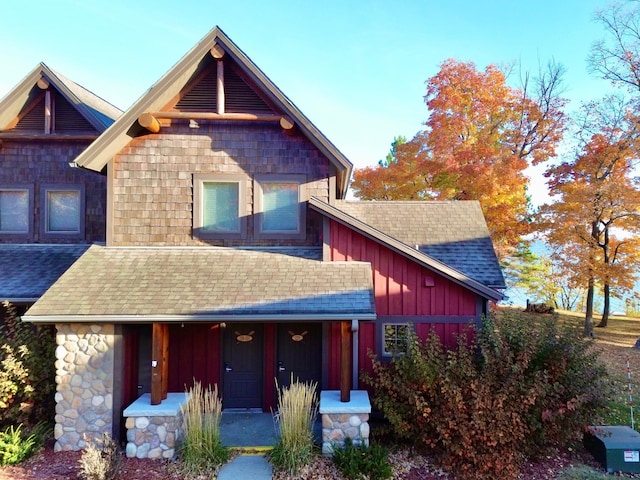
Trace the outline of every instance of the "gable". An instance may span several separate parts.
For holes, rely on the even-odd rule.
[[[82,134],[95,136],[109,127],[122,112],[117,108],[81,86],[57,73],[41,63],[4,97],[0,101],[0,135],[7,139],[14,135],[47,135],[57,133],[67,135]]]
[[[217,120],[278,122],[284,130],[294,131],[309,141],[328,159],[336,173],[337,197],[345,198],[353,164],[331,143],[273,83],[217,26],[197,44],[157,82],[120,118],[75,160],[78,166],[99,172],[136,137],[159,132],[163,124],[170,123],[174,118],[198,122],[199,119]],[[212,62],[216,67],[216,82],[229,84],[224,98],[220,96],[221,90],[216,86],[216,110],[184,112],[181,108],[202,108],[203,103],[211,106],[213,100],[212,73],[205,71]],[[266,106],[273,110],[274,114],[264,113]]]

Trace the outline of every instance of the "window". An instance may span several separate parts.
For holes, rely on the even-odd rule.
[[[15,188],[0,188],[0,234],[8,234],[29,235],[31,228],[31,221],[32,187],[17,187]]]
[[[43,215],[42,224],[43,236],[53,237],[54,236],[80,238],[84,236],[84,188],[80,185],[71,185],[59,186],[43,186],[41,194],[42,200],[41,204]]]
[[[246,195],[245,191],[246,177],[239,175],[211,174],[194,175],[194,215],[193,224],[194,232],[201,236],[221,238],[244,238],[246,233]]]
[[[408,330],[410,326],[406,324],[382,324],[383,332],[383,356],[392,356],[406,353],[407,349],[408,335]]]
[[[256,193],[255,204],[257,222],[256,235],[263,238],[304,238],[305,232],[305,213],[303,201],[302,189],[306,180],[304,176],[292,175],[265,175],[256,177],[255,188]]]

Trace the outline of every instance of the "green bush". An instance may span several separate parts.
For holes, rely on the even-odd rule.
[[[85,480],[112,480],[116,478],[119,469],[122,462],[122,453],[117,444],[108,433],[104,433],[101,439],[88,442],[88,446],[83,452],[79,460],[80,470],[79,475]]]
[[[22,322],[18,316],[14,306],[5,301],[1,305],[5,312],[4,322],[0,322],[0,428],[21,423],[27,426],[32,426],[42,419],[54,420],[55,366],[55,344],[52,330],[48,327],[36,327]]]
[[[562,444],[580,435],[584,427],[605,408],[609,385],[604,367],[600,365],[590,340],[571,328],[558,326],[553,319],[535,323],[522,322],[517,318],[507,317],[496,321],[488,318],[477,332],[469,331],[459,339],[458,348],[446,351],[434,333],[423,343],[413,335],[409,340],[406,354],[395,358],[388,365],[373,358],[373,375],[364,378],[374,389],[373,403],[387,418],[397,437],[428,448],[435,452],[442,466],[461,479],[516,478],[524,458],[552,444]]]
[[[279,437],[273,449],[269,455],[269,459],[276,470],[287,472],[290,475],[296,475],[301,467],[309,464],[313,457],[313,426],[317,413],[316,383],[306,383],[293,380],[293,375],[289,387],[278,388],[278,384],[276,379],[276,388],[278,392],[278,411],[275,417],[279,430]]]
[[[22,432],[23,425],[21,424],[16,427],[10,426],[0,432],[0,466],[20,463],[32,455],[43,446],[47,431],[46,423],[38,423],[28,435]]]
[[[182,407],[183,423],[185,436],[180,449],[183,472],[186,476],[207,474],[214,475],[220,466],[228,461],[230,457],[230,450],[222,444],[220,437],[220,423],[222,411],[222,403],[218,393],[217,386],[203,388],[200,382],[196,381],[189,391],[188,401]]]
[[[373,480],[385,480],[392,477],[392,469],[388,460],[388,451],[377,444],[370,446],[362,444],[355,446],[351,439],[347,437],[343,448],[335,446],[333,450],[333,460],[342,474],[352,480],[366,479]]]

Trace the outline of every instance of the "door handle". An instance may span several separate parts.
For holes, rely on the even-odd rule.
[[[286,371],[286,369],[283,365],[282,362],[278,362],[278,371],[281,372]]]
[[[225,372],[228,373],[232,372],[233,370],[233,368],[227,364],[225,364]]]

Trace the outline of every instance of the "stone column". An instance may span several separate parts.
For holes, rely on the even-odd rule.
[[[345,439],[350,438],[354,445],[364,444],[368,447],[370,430],[368,421],[371,407],[367,391],[351,391],[349,402],[340,402],[340,391],[321,391],[319,412],[322,416],[322,455],[332,455],[335,447],[344,447]]]
[[[56,392],[55,397],[56,409],[54,435],[56,440],[55,451],[79,450],[86,447],[86,441],[100,436],[105,432],[112,434],[114,364],[114,324],[83,324],[67,323],[56,325]]]

